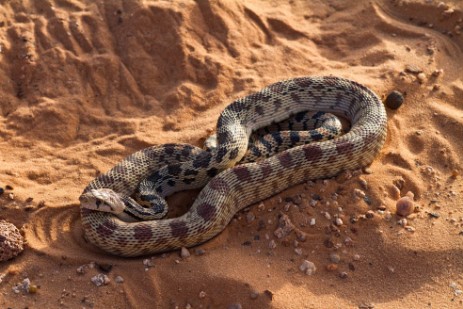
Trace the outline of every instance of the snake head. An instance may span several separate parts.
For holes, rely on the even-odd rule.
[[[122,213],[126,207],[122,199],[117,193],[110,189],[104,188],[99,189],[93,189],[86,192],[82,194],[79,198],[82,207],[99,211],[108,212],[116,214]]]

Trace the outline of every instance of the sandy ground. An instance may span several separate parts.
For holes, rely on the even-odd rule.
[[[463,182],[462,178],[463,120],[463,17],[461,1],[320,1],[152,1],[21,0],[0,2],[0,187],[12,186],[0,199],[0,216],[21,228],[28,243],[23,254],[0,265],[0,308],[395,308],[463,308],[463,235]],[[214,129],[219,114],[232,100],[279,80],[299,76],[332,74],[366,84],[383,98],[394,89],[406,94],[404,105],[396,111],[388,109],[388,140],[368,172],[296,186],[239,214],[220,236],[190,251],[192,256],[183,260],[177,252],[139,258],[125,259],[106,255],[84,240],[80,222],[78,196],[89,181],[132,152],[157,143],[184,142],[199,146]],[[295,232],[279,240],[273,235],[281,211],[308,237],[305,242],[298,241]],[[395,215],[395,201],[410,190],[415,196],[417,210],[405,222]],[[14,292],[13,287],[27,278],[38,287],[36,293]],[[192,205],[194,193],[174,195],[172,205]],[[313,262],[318,269],[311,277],[298,270],[304,259]],[[97,288],[90,278],[104,272],[112,282]],[[358,196],[360,189],[366,194],[368,203]],[[124,279],[123,283],[115,282],[118,275]],[[343,222],[336,227],[336,218]]]

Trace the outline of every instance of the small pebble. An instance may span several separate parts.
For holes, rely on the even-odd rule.
[[[402,104],[404,101],[404,97],[402,93],[398,91],[392,91],[387,97],[385,101],[386,106],[391,109],[395,110],[399,108]]]
[[[340,256],[336,253],[332,253],[331,252],[330,257],[331,262],[336,263],[336,264],[340,262],[341,260]]]
[[[340,272],[338,276],[339,276],[339,278],[343,279],[347,279],[348,277],[348,273],[346,272]]]
[[[202,299],[206,297],[206,292],[204,291],[200,291],[199,296],[200,299]]]
[[[316,218],[311,218],[309,222],[309,224],[310,226],[314,226],[316,223]]]
[[[100,273],[91,278],[91,281],[98,287],[109,284],[110,280],[108,276],[104,274]]]
[[[437,69],[433,71],[432,76],[437,77],[443,74],[444,70],[443,72],[443,69]]]
[[[374,218],[375,214],[374,211],[370,210],[369,210],[365,213],[365,217],[369,219],[370,219]]]
[[[1,186],[0,189],[0,197],[4,192],[4,190]]]
[[[341,218],[336,218],[335,222],[337,226],[342,226],[343,224],[343,222]]]
[[[355,261],[359,261],[361,258],[362,257],[358,254],[356,254],[353,256],[353,260]]]
[[[329,263],[331,264],[327,264],[325,268],[327,269],[325,270],[332,271],[336,271],[338,269],[338,265],[334,263]]]
[[[352,238],[348,237],[347,236],[344,240],[345,245],[348,247],[352,247],[354,244],[354,240],[353,242]]]
[[[121,276],[116,276],[115,278],[115,282],[118,283],[123,283],[124,281],[123,277]]]
[[[80,266],[76,269],[76,273],[79,274],[85,274],[87,267],[87,265],[82,265]]]
[[[199,256],[200,256],[205,254],[205,250],[200,248],[196,249],[195,250],[195,254]]]
[[[354,188],[354,193],[357,197],[362,198],[364,198],[366,195],[364,191],[356,188],[355,190]]]
[[[259,294],[258,292],[251,292],[250,296],[251,300],[252,298],[253,300],[258,298]]]
[[[181,258],[185,259],[186,258],[190,257],[191,254],[190,253],[188,249],[184,247],[182,247],[180,253]]]
[[[18,294],[22,291],[26,293],[30,293],[33,294],[37,292],[37,288],[39,288],[35,285],[32,285],[30,279],[28,278],[24,278],[26,279],[23,279],[22,283],[19,283],[12,287],[12,289],[14,292],[14,293]]]
[[[396,214],[403,217],[407,217],[408,216],[414,212],[414,204],[413,199],[408,196],[407,196],[400,198],[396,203]]]
[[[303,262],[299,267],[300,271],[301,271],[307,275],[312,275],[315,273],[316,269],[316,267],[314,263],[307,260],[303,260]]]
[[[421,82],[421,84],[424,83],[426,80],[426,75],[423,73],[419,73],[417,76],[417,78],[420,84]]]
[[[151,259],[144,259],[143,262],[144,267],[145,265],[145,271],[148,268],[155,266],[154,265]]]
[[[303,252],[301,248],[295,248],[294,251],[297,255],[302,255]]]
[[[9,192],[8,197],[10,200],[14,200],[15,198],[15,197],[14,193],[10,193]]]
[[[38,289],[38,286],[33,284],[32,283],[29,287],[27,292],[31,294],[33,294],[37,293]]]
[[[407,225],[403,227],[406,229],[405,230],[409,232],[415,232],[415,228],[413,226]]]
[[[399,220],[398,221],[397,223],[402,226],[406,226],[408,222],[407,219],[403,218]]]
[[[408,73],[417,74],[421,73],[424,71],[420,68],[412,65],[406,65],[405,67],[405,71]]]

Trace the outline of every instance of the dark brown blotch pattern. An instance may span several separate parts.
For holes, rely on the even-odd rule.
[[[343,155],[348,155],[352,154],[352,151],[355,146],[352,142],[344,140],[345,141],[335,141],[336,147],[338,154]]]
[[[277,158],[282,166],[286,168],[288,168],[292,166],[293,159],[292,158],[289,152],[284,152],[277,156]]]
[[[199,205],[197,209],[197,214],[201,217],[206,221],[209,221],[213,219],[216,213],[216,207],[207,203],[203,203]]]
[[[102,223],[96,228],[97,233],[104,238],[109,236],[112,235],[117,228],[117,227],[112,221],[108,220],[107,220]]]
[[[242,166],[238,166],[234,168],[233,167],[233,171],[237,177],[239,181],[247,181],[251,179],[251,175],[249,171],[246,167]]]
[[[304,152],[305,158],[308,160],[306,161],[312,162],[320,160],[323,156],[323,152],[320,146],[313,144],[308,144],[310,145],[306,145],[302,148]]]
[[[170,223],[171,233],[173,237],[181,238],[185,238],[188,234],[189,230],[187,226],[186,222],[179,220],[174,220]]]
[[[134,238],[140,241],[147,241],[151,239],[153,235],[151,228],[146,224],[140,224],[134,227]]]
[[[230,189],[228,183],[222,179],[221,180],[220,176],[213,178],[208,184],[208,186],[212,189],[221,193],[222,194],[226,194],[228,193]]]

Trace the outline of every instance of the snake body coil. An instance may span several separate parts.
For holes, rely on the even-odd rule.
[[[359,83],[336,77],[302,77],[275,83],[253,94],[234,101],[222,112],[217,125],[217,148],[213,151],[206,151],[190,145],[180,144],[168,144],[147,148],[130,155],[112,169],[93,180],[85,189],[80,198],[83,229],[88,240],[109,253],[124,256],[137,256],[197,245],[213,237],[222,231],[238,211],[245,207],[269,197],[293,185],[312,179],[332,177],[342,171],[360,168],[370,164],[383,146],[386,136],[387,117],[383,104],[375,93]],[[329,112],[346,118],[352,124],[349,132],[333,139],[294,147],[257,162],[234,166],[246,154],[249,137],[253,131],[285,119],[299,112],[307,110]],[[166,182],[158,189],[164,196],[180,190],[205,186],[188,212],[177,218],[131,222],[123,221],[113,213],[105,211],[121,212],[125,205],[135,203],[130,196],[134,194],[143,179],[149,179],[153,174]],[[103,211],[94,210],[100,207]]]

